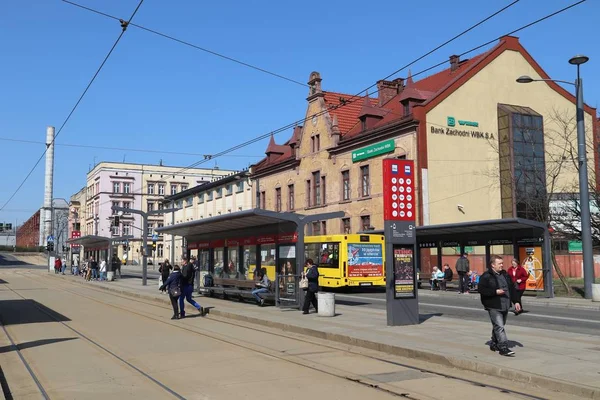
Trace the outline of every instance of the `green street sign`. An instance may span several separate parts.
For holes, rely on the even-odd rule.
[[[357,162],[384,154],[392,152],[395,150],[395,139],[391,139],[381,142],[356,150],[352,152],[352,162]]]
[[[582,248],[582,242],[580,241],[569,241],[568,244],[568,252],[571,253],[582,253],[583,249]]]

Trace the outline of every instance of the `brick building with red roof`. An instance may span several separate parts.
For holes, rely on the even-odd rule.
[[[561,145],[560,128],[553,117],[558,113],[570,116],[575,115],[575,97],[555,82],[517,84],[516,78],[525,74],[537,79],[549,79],[548,75],[523,47],[516,37],[506,36],[489,50],[466,60],[451,55],[447,69],[426,77],[410,76],[377,83],[378,97],[356,96],[322,90],[320,73],[310,73],[305,124],[294,129],[289,140],[279,145],[271,137],[265,158],[251,168],[261,207],[278,211],[295,211],[306,214],[343,210],[347,215],[340,221],[331,220],[314,223],[311,230],[315,234],[352,233],[370,228],[383,229],[382,160],[386,158],[405,158],[414,160],[417,173],[416,192],[417,205],[416,222],[420,225],[451,223],[511,217],[534,218],[535,211],[525,197],[545,196],[547,192],[546,171],[556,161]],[[565,165],[554,186],[559,191],[576,191],[577,172],[572,165]],[[587,137],[598,150],[596,110],[585,105]],[[594,151],[594,160],[590,160],[590,180],[598,176],[598,154]]]

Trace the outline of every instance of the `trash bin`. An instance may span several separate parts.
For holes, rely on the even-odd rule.
[[[317,293],[318,307],[318,316],[331,317],[335,316],[335,293],[319,292]]]
[[[107,281],[113,281],[114,277],[114,271],[108,271],[107,274]]]
[[[600,284],[592,284],[592,301],[595,302],[600,302]]]

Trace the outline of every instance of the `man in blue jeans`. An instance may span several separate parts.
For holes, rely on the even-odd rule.
[[[259,306],[264,306],[264,299],[259,296],[260,293],[269,293],[270,282],[268,277],[266,274],[266,269],[262,267],[258,274],[259,281],[256,282],[257,289],[253,290],[251,293],[256,300]]]
[[[201,316],[205,316],[205,310],[197,302],[192,299],[195,272],[193,264],[189,262],[186,256],[182,256],[182,263],[183,267],[181,273],[181,285],[182,283],[181,295],[179,298],[180,318],[185,318],[184,304],[184,300],[185,300],[192,305],[199,311]]]

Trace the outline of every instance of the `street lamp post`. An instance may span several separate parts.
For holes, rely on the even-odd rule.
[[[579,183],[581,226],[581,236],[583,256],[584,286],[585,298],[589,300],[592,296],[592,285],[594,282],[594,269],[593,252],[591,230],[591,221],[589,187],[585,133],[584,114],[583,87],[583,82],[580,76],[580,66],[589,60],[588,56],[578,55],[569,60],[569,63],[577,66],[577,78],[574,84],[571,82],[548,79],[536,79],[526,76],[522,76],[517,79],[517,83],[529,83],[537,81],[551,81],[564,83],[574,85],[576,90],[576,111],[579,179]]]

